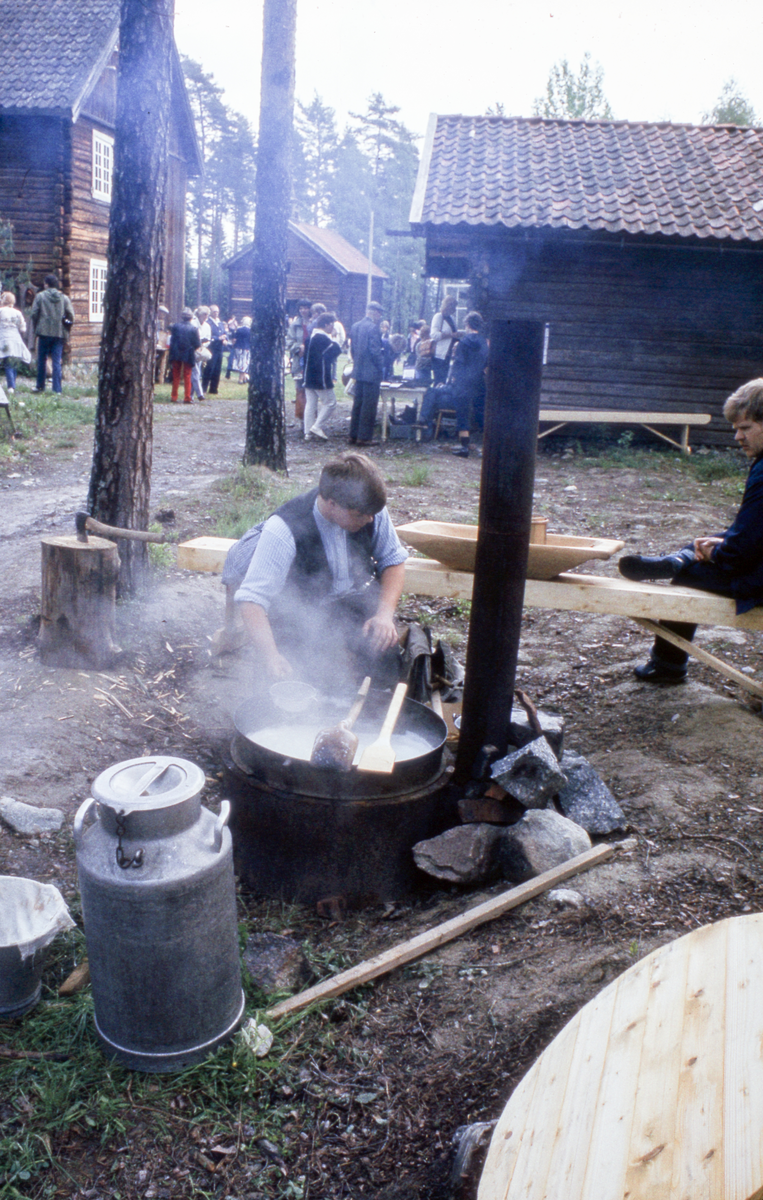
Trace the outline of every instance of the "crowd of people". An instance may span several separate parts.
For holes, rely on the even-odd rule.
[[[454,453],[468,457],[471,426],[482,427],[487,349],[482,317],[476,312],[468,313],[462,331],[456,327],[456,297],[448,295],[430,321],[410,321],[407,335],[393,332],[380,304],[371,300],[363,318],[353,324],[348,334],[337,316],[322,303],[301,300],[286,330],[286,362],[295,384],[295,418],[301,425],[305,441],[327,442],[327,426],[337,403],[335,390],[338,360],[345,351],[351,358],[342,375],[347,393],[352,399],[348,444],[362,447],[372,444],[382,383],[404,382],[426,390],[417,421],[431,437],[438,411],[448,409],[455,411],[459,443]],[[167,309],[161,306],[157,323],[157,382],[171,378],[171,402],[189,404],[217,394],[223,369],[227,381],[236,376],[241,386],[249,381],[252,317],[222,319],[217,304],[183,308],[179,319],[166,329]],[[9,394],[14,394],[19,363],[28,364],[37,350],[36,391],[45,390],[49,360],[53,391],[61,393],[63,352],[74,322],[74,309],[55,275],[49,274],[42,290],[28,289],[23,313],[11,291],[0,293],[0,358]]]

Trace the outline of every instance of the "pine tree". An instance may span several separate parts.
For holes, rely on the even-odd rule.
[[[330,217],[332,195],[337,183],[337,159],[339,148],[339,141],[334,110],[326,106],[316,92],[309,106],[297,101],[295,125],[298,146],[299,164],[299,177],[295,189],[296,208],[299,219],[317,226],[326,225]]]
[[[155,0],[148,8],[142,0],[122,0],[117,75],[116,143],[118,147],[109,225],[108,273],[104,304],[94,449],[88,504],[90,514],[112,526],[146,530],[149,516],[156,319],[161,279],[173,49],[173,0]],[[135,593],[147,560],[145,542],[126,540],[120,547],[120,590],[123,595]]]

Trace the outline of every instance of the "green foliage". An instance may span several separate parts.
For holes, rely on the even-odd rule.
[[[401,479],[401,485],[407,487],[418,487],[428,485],[431,481],[430,466],[425,463],[423,464],[415,464],[410,469]]]
[[[224,305],[228,296],[222,268],[223,260],[253,236],[254,188],[256,165],[255,137],[247,119],[224,104],[222,87],[195,60],[185,57],[181,60],[204,168],[203,176],[188,181],[189,233],[193,235],[191,261],[186,280],[186,302],[194,306],[202,301]]]
[[[339,141],[334,110],[326,106],[316,92],[309,106],[297,101],[295,117],[295,151],[293,157],[293,189],[296,212],[299,220],[318,226],[326,226],[331,219],[333,195],[339,183],[337,176]]]
[[[741,126],[754,126],[760,123],[750,102],[742,92],[734,78],[730,78],[723,86],[719,97],[713,109],[703,115],[703,122],[711,124],[729,124]]]
[[[551,118],[597,120],[595,119],[611,120],[613,116],[610,106],[603,92],[603,70],[600,64],[591,64],[590,55],[587,51],[576,74],[565,59],[553,66],[548,77],[545,96],[536,100],[533,109],[534,115]]]

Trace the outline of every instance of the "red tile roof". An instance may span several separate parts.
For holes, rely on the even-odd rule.
[[[524,118],[432,116],[422,157],[410,218],[414,225],[502,225],[509,228],[545,228],[602,230],[606,232],[763,241],[763,129],[731,126],[701,126]]]

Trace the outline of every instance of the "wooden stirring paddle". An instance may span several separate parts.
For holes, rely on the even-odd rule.
[[[347,717],[336,726],[319,731],[315,739],[310,759],[310,764],[321,767],[328,767],[344,771],[350,771],[358,745],[359,738],[351,730],[363,707],[371,682],[370,677],[365,677],[359,689],[354,703]]]
[[[378,739],[364,750],[358,765],[358,770],[382,773],[391,773],[395,764],[395,752],[391,745],[391,736],[400,712],[407,690],[407,682],[401,682],[396,687]]]

